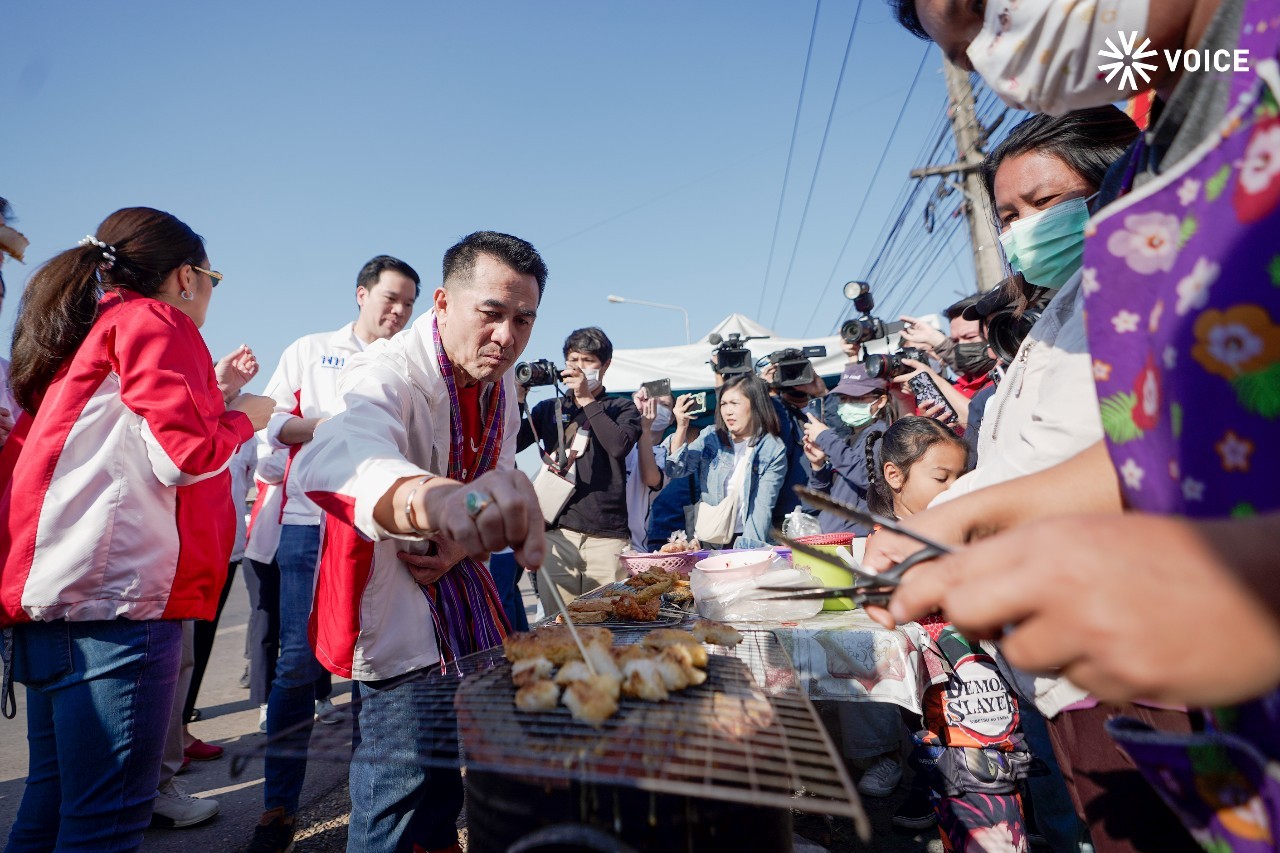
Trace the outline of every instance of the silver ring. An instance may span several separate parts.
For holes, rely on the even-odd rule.
[[[487,508],[493,503],[492,497],[482,492],[474,491],[470,491],[465,496],[465,503],[467,514],[473,521]]]

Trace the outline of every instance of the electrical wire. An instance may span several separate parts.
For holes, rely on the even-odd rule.
[[[867,191],[864,195],[845,239],[837,255],[836,260],[819,296],[815,301],[814,308],[806,325],[805,334],[812,325],[822,303],[839,269],[840,263],[870,197],[907,108],[921,75],[931,47],[926,47],[922,55],[910,87],[889,134],[877,164],[872,173],[872,179]]]
[[[762,315],[769,276],[775,251],[794,152],[811,63],[821,4],[821,0],[817,0],[805,60],[800,89],[791,136],[769,251],[761,287],[760,299],[756,314],[757,318]]]
[[[804,203],[796,236],[776,306],[769,325],[775,325],[779,313],[784,302],[798,249],[802,238],[814,191],[824,156],[830,132],[858,25],[863,0],[858,0],[851,25],[834,91],[825,124],[813,172]]]

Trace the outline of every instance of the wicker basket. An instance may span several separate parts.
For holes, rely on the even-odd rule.
[[[670,554],[655,553],[651,554],[625,554],[619,556],[620,565],[630,577],[647,571],[673,573],[687,576],[697,562],[709,556],[713,552],[704,550]]]
[[[850,546],[856,537],[854,533],[846,532],[840,533],[818,534],[796,538],[795,541],[801,544],[820,546]]]

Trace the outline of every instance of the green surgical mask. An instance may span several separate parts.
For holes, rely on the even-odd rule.
[[[860,402],[846,402],[839,404],[837,414],[841,421],[852,428],[857,428],[865,425],[873,419],[873,404]]]
[[[1028,283],[1040,287],[1059,289],[1078,271],[1082,263],[1085,225],[1089,217],[1088,203],[1091,198],[1080,197],[1064,201],[1031,216],[1013,222],[1007,231],[1000,235],[1000,241],[1010,265],[1016,271],[1021,272]]]

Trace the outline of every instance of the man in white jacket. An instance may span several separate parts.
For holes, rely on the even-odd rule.
[[[276,401],[276,411],[265,430],[271,446],[289,450],[280,520],[282,524],[276,562],[279,567],[279,656],[267,703],[267,733],[271,738],[290,731],[288,752],[305,751],[313,715],[319,711],[315,683],[323,673],[308,642],[307,628],[320,540],[321,510],[303,492],[296,475],[307,466],[311,438],[318,423],[342,410],[337,379],[346,361],[375,341],[391,337],[408,323],[420,286],[418,275],[407,263],[382,254],[365,263],[357,278],[355,292],[359,312],[357,318],[335,331],[306,335],[287,346],[266,390]],[[277,754],[266,756],[263,826],[284,825],[297,811],[306,768],[306,760]],[[269,844],[264,850],[279,849]]]
[[[348,851],[388,853],[415,845],[427,851],[457,849],[456,820],[463,800],[458,770],[427,767],[423,757],[440,754],[441,727],[421,724],[422,707],[414,702],[414,673],[501,641],[506,624],[497,592],[480,558],[511,545],[520,566],[541,567],[546,547],[542,515],[529,479],[514,468],[519,419],[515,385],[510,372],[529,340],[546,277],[546,267],[530,243],[504,234],[478,231],[445,252],[442,284],[433,294],[433,309],[406,331],[351,359],[339,380],[344,410],[317,429],[309,462],[300,475],[307,494],[328,513],[311,623],[318,658],[331,672],[355,679],[357,737],[350,770],[351,812]]]

